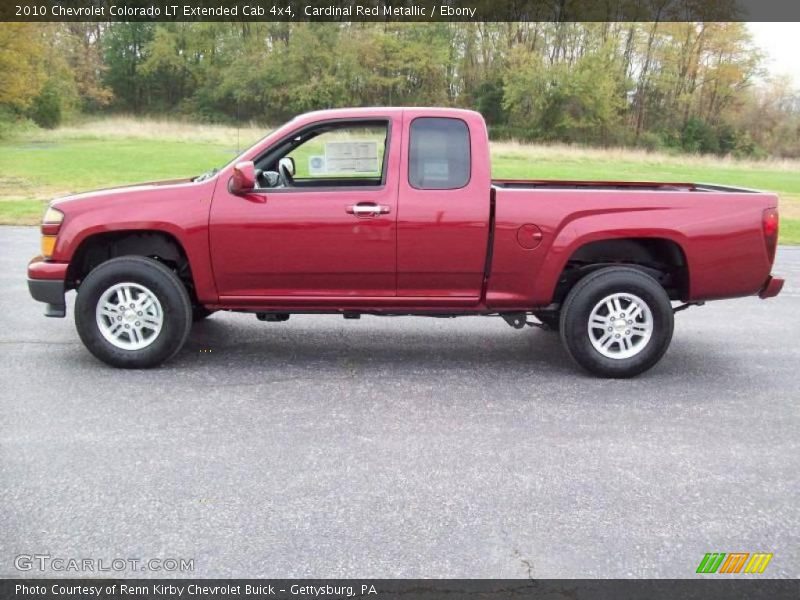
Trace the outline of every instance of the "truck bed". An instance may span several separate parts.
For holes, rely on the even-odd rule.
[[[499,180],[492,180],[492,186],[497,189],[554,190],[558,189],[589,190],[613,190],[646,191],[716,192],[727,193],[758,193],[757,190],[712,184],[700,183],[672,182],[641,182],[603,181],[575,181],[553,180]]]
[[[580,181],[548,180],[492,180],[495,233],[492,258],[493,267],[486,299],[493,306],[515,298],[532,298],[535,305],[547,304],[568,261],[582,247],[597,241],[627,238],[664,240],[678,249],[686,267],[688,281],[682,301],[702,301],[759,294],[769,276],[773,257],[764,236],[763,224],[765,212],[776,207],[778,200],[774,194],[712,184],[679,182]],[[517,250],[523,241],[534,248],[522,254]],[[535,231],[535,239],[527,240],[526,231]],[[538,277],[526,279],[525,273],[536,273]]]

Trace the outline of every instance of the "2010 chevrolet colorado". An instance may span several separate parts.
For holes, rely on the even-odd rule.
[[[293,313],[339,313],[354,319],[362,314],[443,316],[499,315],[515,328],[525,326],[531,313],[542,327],[558,331],[570,356],[588,371],[603,376],[628,378],[658,363],[671,343],[674,310],[708,300],[754,295],[767,298],[778,294],[784,281],[770,274],[779,233],[776,195],[713,185],[663,183],[491,180],[487,127],[478,112],[438,108],[369,108],[320,111],[299,116],[258,142],[229,165],[192,179],[152,183],[77,195],[52,202],[42,222],[42,252],[28,266],[29,289],[34,299],[47,303],[46,315],[65,317],[65,291],[76,289],[75,322],[82,341],[94,356],[116,367],[153,367],[175,355],[183,346],[193,322],[219,310],[250,312],[267,321],[284,321]]]

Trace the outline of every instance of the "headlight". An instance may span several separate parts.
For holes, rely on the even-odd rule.
[[[49,205],[43,217],[42,222],[43,225],[59,225],[63,222],[64,215],[62,212]]]

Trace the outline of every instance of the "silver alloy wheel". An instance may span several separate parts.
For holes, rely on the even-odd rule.
[[[152,291],[137,283],[125,282],[113,285],[102,294],[96,305],[96,322],[103,337],[115,347],[126,350],[140,350],[152,344],[158,336],[163,326],[164,316],[162,307],[157,297]]]
[[[588,329],[589,338],[594,348],[605,357],[613,359],[628,359],[638,354],[649,344],[653,331],[653,315],[648,305],[640,297],[627,293],[616,293],[606,297],[596,304],[589,316]]]

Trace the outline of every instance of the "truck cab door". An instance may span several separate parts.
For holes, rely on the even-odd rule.
[[[312,123],[287,136],[254,160],[256,167],[264,170],[259,179],[261,186],[253,194],[233,195],[223,180],[218,181],[210,214],[211,259],[221,300],[229,304],[298,306],[319,305],[339,306],[346,299],[394,297],[396,293],[396,241],[397,185],[401,124],[401,115],[348,121],[336,119]],[[291,157],[295,174],[286,173],[287,159]]]
[[[476,304],[480,298],[485,269],[490,222],[490,168],[485,124],[479,114],[465,111],[442,111],[406,110],[404,114],[404,137],[400,171],[397,240],[398,296],[448,298],[457,304]]]

